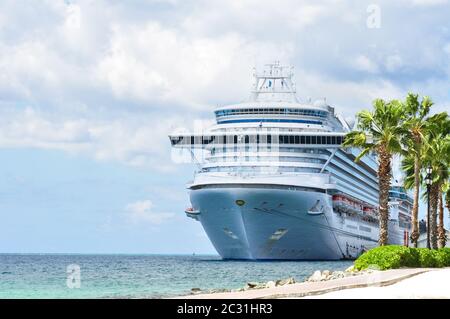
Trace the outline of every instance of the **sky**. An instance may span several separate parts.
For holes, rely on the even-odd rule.
[[[249,96],[253,67],[277,60],[294,66],[297,94],[301,100],[325,98],[346,118],[353,117],[358,110],[370,108],[373,98],[402,98],[410,91],[431,96],[435,104],[433,112],[450,111],[450,2],[446,0],[352,1],[252,0],[245,1],[177,0],[124,1],[114,0],[52,0],[30,1],[0,0],[0,253],[215,253],[199,223],[184,216],[184,210],[189,204],[185,184],[193,177],[194,165],[177,163],[173,160],[167,135],[175,130],[192,129],[195,122],[212,120],[214,107],[245,100]]]

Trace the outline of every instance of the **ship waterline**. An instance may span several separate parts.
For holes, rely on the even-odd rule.
[[[352,148],[341,148],[346,133],[350,131],[352,125],[344,120],[323,100],[313,102],[300,102],[295,95],[295,86],[292,80],[292,69],[271,63],[263,72],[255,72],[255,82],[250,101],[218,108],[215,112],[217,124],[201,134],[174,134],[169,137],[174,148],[187,149],[195,158],[197,150],[206,155],[192,182],[188,184],[192,208],[186,209],[186,215],[200,222],[217,251],[224,259],[281,260],[332,260],[356,258],[363,252],[377,245],[378,233],[378,195],[377,160],[373,154],[367,154],[358,162],[354,162],[359,150]],[[401,187],[395,187],[391,193],[394,212],[389,222],[389,236],[391,244],[408,244],[408,233],[410,225],[410,199]]]

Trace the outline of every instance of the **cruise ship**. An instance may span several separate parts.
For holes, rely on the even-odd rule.
[[[185,210],[186,215],[200,222],[213,245],[223,259],[272,260],[329,260],[352,259],[378,244],[378,196],[377,161],[373,154],[366,155],[358,162],[354,161],[359,149],[342,147],[344,136],[352,127],[324,99],[313,102],[297,98],[292,67],[275,62],[267,65],[261,70],[254,70],[254,82],[250,97],[246,102],[222,106],[214,111],[216,124],[199,133],[173,134],[169,136],[173,148],[182,148],[196,156],[199,152],[204,155],[192,182],[188,184],[191,206]],[[389,240],[391,244],[407,244],[410,214],[403,209],[405,205],[399,200],[404,193],[398,190],[391,192],[391,204],[397,211],[389,217]]]

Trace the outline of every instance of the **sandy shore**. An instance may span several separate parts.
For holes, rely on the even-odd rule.
[[[176,297],[180,299],[249,299],[272,298],[347,298],[351,299],[364,298],[450,298],[450,268],[442,269],[399,269],[383,271],[379,271],[369,274],[319,282],[306,282],[293,284],[271,288],[253,289],[245,291],[208,294],[200,294]]]

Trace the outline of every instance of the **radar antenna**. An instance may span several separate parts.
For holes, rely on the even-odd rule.
[[[297,102],[295,83],[292,78],[294,74],[292,66],[282,66],[279,61],[275,61],[274,63],[266,64],[263,70],[259,71],[254,68],[254,81],[251,100],[254,101],[274,101]]]

